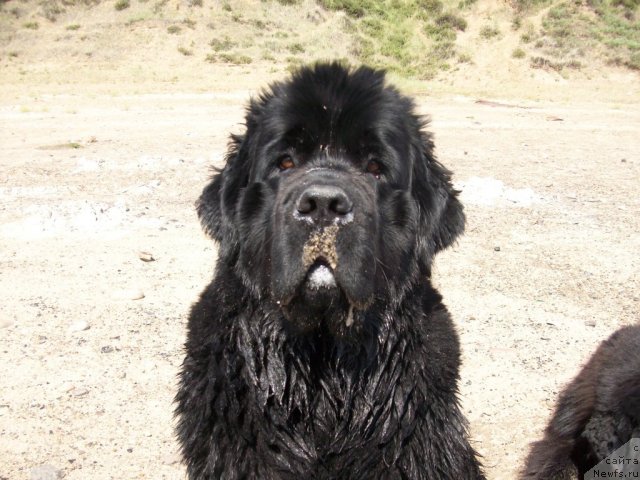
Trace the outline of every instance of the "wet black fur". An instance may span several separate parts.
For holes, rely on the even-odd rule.
[[[464,215],[446,169],[435,160],[431,136],[423,130],[424,122],[415,114],[412,102],[385,83],[384,73],[366,68],[351,70],[336,64],[322,64],[302,69],[286,82],[276,83],[251,102],[246,115],[246,132],[233,137],[225,165],[204,190],[197,207],[204,228],[220,245],[215,277],[192,308],[177,400],[177,432],[190,479],[433,479],[484,479],[474,451],[467,440],[466,423],[458,404],[457,386],[460,357],[458,337],[441,297],[431,285],[431,262],[436,252],[452,244],[464,227]],[[335,242],[340,260],[335,272],[341,291],[295,304],[303,294],[304,268],[298,254],[310,233],[291,218],[289,199],[307,182],[335,180],[354,198],[355,221],[341,228]],[[274,165],[284,150],[296,160],[296,169],[280,172]],[[384,167],[379,179],[366,171],[367,160],[374,156]],[[345,314],[352,307],[354,324],[346,327]]]
[[[632,438],[640,438],[640,326],[629,326],[619,330],[602,343],[577,376],[560,394],[554,413],[541,440],[533,443],[521,476],[522,480],[547,480],[584,479],[584,474]]]

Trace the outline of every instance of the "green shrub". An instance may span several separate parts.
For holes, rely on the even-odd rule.
[[[218,52],[228,50],[236,46],[238,44],[230,40],[228,36],[226,36],[222,39],[213,38],[208,44],[213,48],[214,51]]]
[[[130,1],[128,0],[117,0],[114,6],[117,11],[121,11],[130,7]]]
[[[636,52],[636,53],[631,54],[629,60],[626,64],[626,66],[634,70],[640,70],[640,52]]]
[[[517,17],[514,17],[511,24],[512,30],[516,31],[520,29],[522,26],[522,18],[519,16],[515,16]]]
[[[477,0],[460,0],[458,4],[458,9],[461,10],[468,8],[472,5],[476,3]]]
[[[289,45],[287,48],[290,52],[294,54],[299,53],[304,53],[305,50],[302,44],[298,43],[296,43]]]
[[[514,4],[516,11],[521,12],[526,12],[549,4],[553,0],[515,0]]]
[[[449,11],[448,13],[443,14],[436,18],[435,23],[440,26],[449,28],[461,31],[465,31],[467,27],[467,23],[465,19],[458,15]]]
[[[231,53],[223,53],[219,55],[219,59],[226,63],[238,65],[244,65],[252,63],[252,58],[248,56],[239,54]]]
[[[480,36],[484,39],[491,39],[496,37],[500,35],[500,31],[497,27],[485,25],[481,28],[480,32]]]
[[[376,2],[373,0],[319,0],[319,3],[328,10],[341,10],[351,16],[358,18],[362,17],[376,6]]]

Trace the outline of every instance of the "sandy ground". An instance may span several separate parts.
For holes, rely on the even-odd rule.
[[[172,407],[188,309],[212,276],[216,247],[201,232],[192,206],[209,175],[209,165],[220,165],[229,131],[240,132],[245,91],[203,94],[143,94],[127,95],[66,93],[25,95],[18,88],[0,97],[0,353],[0,480],[37,478],[38,466],[45,464],[68,479],[184,479],[173,435]],[[541,433],[559,388],[573,376],[600,340],[622,325],[637,322],[640,304],[639,161],[640,110],[637,104],[554,103],[512,100],[509,105],[476,104],[474,97],[419,98],[420,110],[432,116],[439,158],[454,171],[468,215],[467,232],[456,247],[439,256],[434,276],[456,321],[464,348],[461,394],[476,448],[482,453],[489,479],[513,479],[529,442]],[[139,251],[149,252],[155,261],[142,262]]]

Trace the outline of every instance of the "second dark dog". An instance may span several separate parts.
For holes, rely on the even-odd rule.
[[[555,411],[542,440],[533,443],[522,474],[522,480],[545,480],[584,479],[584,474],[632,438],[640,438],[640,325],[623,327],[601,344],[594,354],[578,375],[561,393]]]

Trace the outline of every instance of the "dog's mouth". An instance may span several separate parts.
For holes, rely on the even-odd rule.
[[[328,289],[334,289],[339,287],[336,280],[334,271],[327,259],[321,256],[309,267],[304,282],[304,288],[314,291]]]
[[[336,277],[336,272],[326,257],[318,256],[310,265],[296,291],[289,301],[280,304],[286,318],[292,321],[300,331],[313,331],[323,324],[336,334],[342,333],[353,324],[353,309],[345,291]]]

